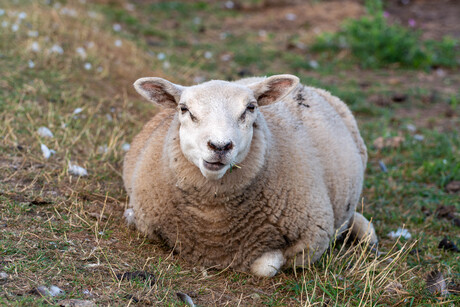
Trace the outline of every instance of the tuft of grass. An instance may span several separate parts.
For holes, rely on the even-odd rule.
[[[364,68],[379,68],[394,64],[406,68],[427,68],[435,66],[458,67],[459,41],[445,36],[439,41],[432,40],[422,41],[420,37],[420,32],[414,31],[397,24],[389,24],[383,13],[383,8],[381,0],[367,0],[368,15],[356,20],[348,20],[338,33],[325,33],[319,36],[311,49],[316,52],[330,52],[335,54],[347,49],[357,63]]]

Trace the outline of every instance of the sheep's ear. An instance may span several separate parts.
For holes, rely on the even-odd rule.
[[[180,99],[180,97],[185,87],[172,83],[164,79],[155,77],[147,77],[138,79],[134,84],[136,91],[148,100],[164,107],[172,108],[176,107]]]
[[[282,98],[288,94],[298,85],[299,81],[298,77],[292,75],[285,74],[281,75],[275,75],[267,78],[263,81],[251,84],[248,86],[254,93],[254,95],[258,102],[258,105],[268,105],[278,101]]]

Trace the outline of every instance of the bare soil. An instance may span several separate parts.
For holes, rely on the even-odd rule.
[[[446,35],[451,36],[456,38],[460,38],[460,1],[456,0],[408,0],[404,1],[400,0],[393,0],[389,1],[384,1],[386,5],[386,10],[390,15],[391,19],[407,26],[410,19],[415,20],[415,28],[422,31],[422,37],[425,39],[438,39]]]
[[[339,29],[340,25],[345,19],[358,17],[365,13],[364,1],[358,0],[350,0],[334,1],[321,1],[317,3],[302,1],[261,1],[254,5],[242,4],[238,6],[246,15],[238,19],[226,20],[225,24],[231,29],[238,28],[246,30],[271,30],[289,33],[295,32],[307,37],[309,33],[317,34],[324,31],[335,31]],[[415,29],[421,30],[423,39],[437,39],[447,35],[460,39],[460,1],[454,0],[391,0],[384,1],[385,11],[389,13],[389,20],[407,26],[410,20],[415,21]],[[291,21],[288,14],[294,14],[295,18]]]
[[[355,1],[324,1],[317,3],[313,3],[309,2],[305,3],[289,3],[282,6],[270,4],[257,9],[248,11],[243,15],[239,17],[225,20],[224,27],[234,31],[272,31],[282,36],[296,34],[300,36],[301,40],[310,41],[318,34],[325,31],[330,32],[337,31],[344,20],[350,18],[357,18],[362,15],[365,11],[363,6]]]

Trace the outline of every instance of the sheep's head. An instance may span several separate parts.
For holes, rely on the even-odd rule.
[[[299,82],[297,77],[290,75],[276,75],[248,85],[216,80],[189,87],[180,86],[160,78],[141,78],[134,83],[136,90],[148,100],[164,107],[177,109],[180,126],[180,146],[185,157],[199,168],[204,177],[210,180],[220,179],[232,165],[242,163],[249,151],[253,135],[253,127],[255,122],[260,115],[258,107],[276,102],[289,93]]]

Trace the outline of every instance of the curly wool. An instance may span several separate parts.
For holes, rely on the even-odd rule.
[[[367,157],[366,149],[353,116],[345,104],[325,91],[300,85],[289,95],[277,103],[260,107],[260,114],[254,125],[254,133],[249,153],[239,168],[234,168],[218,180],[208,181],[196,166],[186,159],[181,151],[179,140],[179,121],[175,109],[164,109],[148,122],[134,140],[124,162],[123,177],[130,199],[130,207],[135,215],[134,224],[139,231],[151,238],[164,240],[167,245],[181,253],[188,261],[206,266],[229,267],[249,272],[252,264],[265,253],[280,249],[284,258],[301,265],[306,261],[315,261],[323,254],[335,232],[343,230],[352,218],[361,193],[363,178]],[[263,78],[249,78],[236,82],[243,85],[263,80]]]

